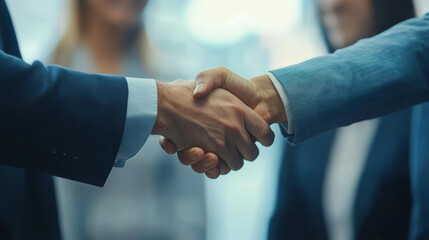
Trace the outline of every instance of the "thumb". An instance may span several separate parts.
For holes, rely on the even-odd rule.
[[[212,91],[217,88],[222,88],[230,92],[236,96],[241,100],[247,105],[250,105],[254,95],[254,91],[250,81],[234,73],[228,69],[223,67],[217,67],[219,68],[210,69],[202,72],[198,74],[195,80],[196,86],[194,92],[194,98],[201,98],[207,95]]]
[[[177,148],[176,148],[175,144],[168,139],[162,136],[160,136],[159,143],[162,148],[165,152],[169,154],[173,154],[177,152]]]
[[[226,79],[228,75],[227,73],[229,70],[221,68],[213,68],[215,69],[211,69],[201,72],[196,76],[195,81],[194,97],[196,98],[200,98],[204,97],[209,94],[209,93],[215,89],[220,87],[222,88]]]

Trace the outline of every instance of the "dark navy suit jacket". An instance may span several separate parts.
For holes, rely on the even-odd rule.
[[[407,109],[381,118],[373,143],[370,148],[364,169],[358,185],[353,214],[354,239],[358,240],[387,239],[407,239],[411,206],[411,197],[408,161],[409,151],[408,145],[409,141],[411,111]],[[311,139],[297,146],[286,145],[279,182],[276,210],[270,222],[269,239],[279,239],[302,240],[306,239],[319,240],[327,239],[327,232],[324,220],[322,205],[322,192],[325,173],[336,131],[330,131]]]
[[[38,61],[30,65],[22,61],[13,26],[4,0],[0,0],[0,239],[60,239],[52,178],[41,172],[99,186],[103,186],[112,167],[121,141],[126,115],[128,90],[125,78],[119,77],[85,74],[58,67],[45,67]]]

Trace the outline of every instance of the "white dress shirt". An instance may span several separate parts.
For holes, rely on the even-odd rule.
[[[138,153],[148,138],[153,128],[157,115],[157,109],[158,103],[156,81],[152,79],[143,79],[126,77],[126,79],[128,86],[128,99],[126,119],[124,130],[121,142],[114,165],[116,167],[123,167],[127,159],[129,159]]]
[[[379,119],[374,119],[356,123],[352,125],[338,129],[332,146],[330,155],[326,169],[325,178],[323,183],[322,200],[323,211],[329,240],[350,240],[354,239],[354,229],[353,214],[356,194],[361,176],[378,127]]]
[[[271,80],[276,89],[280,96],[284,105],[288,121],[285,123],[281,123],[281,124],[288,134],[293,134],[294,132],[294,123],[292,113],[291,113],[289,101],[285,91],[278,79],[275,76],[275,75],[270,72],[267,73],[267,74]]]

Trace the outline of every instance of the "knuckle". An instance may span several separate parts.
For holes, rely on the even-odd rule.
[[[208,75],[207,71],[202,71],[198,73],[196,77],[198,80],[198,78],[203,79],[207,77]]]
[[[203,169],[199,166],[195,164],[190,167],[194,170],[192,171],[194,171],[201,174],[202,173],[204,173],[204,169]]]
[[[235,162],[233,165],[233,166],[232,170],[234,171],[238,171],[239,170],[243,167],[244,163],[241,159],[240,161]]]
[[[224,160],[223,160],[221,161],[220,161],[218,166],[219,170],[219,172],[221,175],[225,175],[230,172],[231,169],[228,166]]]
[[[190,163],[189,159],[183,158],[184,157],[179,157],[179,161],[184,165],[189,166],[190,164]]]
[[[208,178],[212,179],[216,179],[219,175],[219,171],[217,167],[214,168],[206,172],[205,173]]]
[[[240,134],[241,132],[241,127],[237,125],[233,124],[230,124],[228,127],[228,131],[233,133],[236,134]]]
[[[216,145],[218,149],[225,149],[226,147],[226,141],[223,139],[217,139],[215,142]]]
[[[232,98],[227,100],[234,101],[229,106],[230,109],[239,115],[244,115],[244,110],[242,106],[242,105],[236,103],[235,99],[234,99],[231,97]]]
[[[187,166],[191,164],[192,162],[187,153],[185,152],[179,152],[178,155],[179,160],[182,164]]]
[[[228,68],[224,67],[218,67],[215,69],[224,74],[228,74],[230,71]]]
[[[231,119],[223,123],[225,127],[227,132],[231,132],[235,134],[240,134],[240,137],[242,132],[242,127],[238,122],[237,120],[233,120]]]
[[[231,169],[230,169],[226,167],[222,167],[220,170],[220,174],[223,175],[225,175],[229,173]]]
[[[256,160],[256,158],[257,158],[259,154],[259,150],[257,147],[254,151],[253,149],[249,155],[249,158],[245,160],[252,161]]]
[[[261,127],[259,133],[261,138],[265,138],[268,137],[269,131],[270,133],[270,127],[267,125],[265,125]]]

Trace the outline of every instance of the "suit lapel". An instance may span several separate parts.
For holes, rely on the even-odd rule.
[[[310,239],[314,238],[323,239],[327,239],[327,235],[326,228],[324,224],[324,218],[322,204],[323,185],[325,174],[333,142],[336,132],[330,131],[310,139],[303,143],[297,146],[293,146],[287,145],[285,150],[284,161],[282,169],[282,173],[284,178],[292,182],[289,186],[289,190],[293,192],[293,196],[294,202],[286,201],[291,206],[284,206],[287,208],[295,208],[300,210],[299,215],[303,216],[304,222],[290,221],[297,225],[291,227],[294,229],[292,234],[297,235],[294,237],[303,236],[303,239]],[[291,189],[299,189],[298,193]],[[283,216],[288,219],[291,216]],[[306,226],[305,230],[301,226]],[[285,191],[280,188],[279,191]]]
[[[408,127],[410,123],[410,110],[404,110],[379,119],[381,120],[367,157],[365,166],[357,189],[353,212],[353,219],[354,227],[357,239],[369,239],[371,234],[375,234],[371,227],[377,224],[381,230],[378,230],[377,234],[385,234],[394,231],[398,234],[401,233],[400,228],[382,231],[384,228],[395,226],[387,223],[379,218],[397,218],[390,220],[398,223],[403,229],[407,228],[408,217],[410,204],[408,158],[409,131]],[[386,213],[386,206],[388,206],[394,214]],[[398,240],[403,238],[398,236]]]

